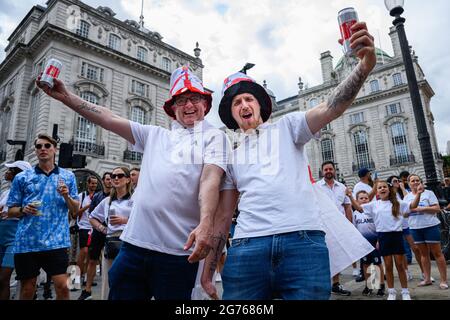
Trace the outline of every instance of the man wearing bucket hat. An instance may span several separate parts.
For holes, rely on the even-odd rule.
[[[263,300],[275,298],[292,299],[328,299],[331,291],[331,275],[335,274],[353,262],[354,255],[336,245],[339,252],[337,259],[329,259],[329,242],[325,243],[325,230],[339,240],[340,233],[359,233],[344,216],[337,214],[327,214],[327,210],[337,210],[335,205],[312,184],[309,177],[308,162],[304,145],[326,125],[341,115],[352,103],[376,63],[373,38],[368,32],[364,22],[354,24],[351,48],[363,45],[356,53],[360,61],[350,75],[336,88],[327,101],[306,112],[290,113],[275,123],[267,123],[272,111],[271,101],[266,91],[246,74],[238,73],[225,79],[222,99],[219,108],[219,115],[226,126],[231,129],[240,129],[240,145],[233,152],[233,157],[228,167],[226,180],[222,186],[218,210],[215,216],[214,229],[215,244],[205,262],[202,278],[202,286],[211,297],[218,298],[216,289],[211,280],[227,235],[239,195],[239,215],[232,244],[228,251],[227,260],[222,274],[223,288],[223,299],[242,300]],[[374,249],[365,243],[355,249],[361,257]],[[329,226],[337,226],[337,236]],[[326,222],[325,215],[333,221]],[[330,251],[337,249],[332,245]]]
[[[155,126],[138,124],[113,114],[109,109],[92,104],[67,91],[62,82],[56,79],[54,89],[44,88],[45,92],[66,105],[87,119],[123,137],[134,146],[134,150],[144,153],[141,166],[140,181],[133,197],[134,202],[130,218],[121,238],[125,242],[109,273],[110,294],[109,299],[129,299],[144,300],[152,298],[159,299],[190,299],[198,268],[198,261],[206,257],[212,245],[213,216],[217,208],[221,178],[225,173],[229,149],[226,135],[206,122],[203,117],[210,111],[212,98],[210,93],[205,90],[200,80],[185,67],[180,67],[172,73],[170,81],[170,97],[163,106],[166,113],[173,119],[170,130]],[[38,78],[37,84],[42,88]]]
[[[8,208],[6,204],[9,195],[10,189],[8,188],[1,193],[0,198],[0,300],[9,300],[10,296],[10,280],[14,267],[14,260],[13,247],[19,219],[17,218],[7,218]],[[31,165],[25,161],[16,161],[12,163],[6,163],[4,164],[8,169],[5,174],[5,180],[10,183],[18,173],[31,169]]]

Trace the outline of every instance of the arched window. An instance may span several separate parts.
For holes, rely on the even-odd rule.
[[[76,34],[82,37],[87,38],[88,38],[90,26],[86,21],[82,20],[80,20],[78,27],[76,30]]]
[[[394,122],[390,127],[392,136],[392,140],[394,152],[394,156],[396,163],[404,163],[409,162],[409,153],[407,143],[406,135],[406,131],[403,123],[399,122]]]
[[[27,137],[27,144],[28,148],[31,148],[36,137],[36,129],[38,124],[38,120],[40,104],[40,95],[39,91],[36,91],[32,94],[31,99],[28,124]]]
[[[85,152],[90,152],[93,148],[97,141],[97,128],[95,124],[81,116],[78,116],[77,120],[76,139],[74,147],[74,151]],[[82,99],[94,104],[98,104],[98,97],[94,93],[87,91],[81,93],[81,97]]]
[[[108,45],[111,49],[118,50],[120,50],[121,45],[121,41],[120,37],[114,34],[110,34],[109,36],[109,40]]]
[[[370,168],[371,166],[370,156],[369,152],[368,139],[367,132],[363,130],[361,130],[354,133],[353,134],[353,139],[355,151],[357,168],[359,169],[362,168]]]
[[[393,78],[394,86],[398,86],[403,84],[402,77],[401,73],[397,73],[392,75]]]
[[[147,60],[147,49],[146,49],[143,47],[138,47],[137,50],[137,59],[141,61],[146,62]]]
[[[377,92],[380,91],[379,84],[378,80],[372,80],[371,82],[370,80],[371,93]]]
[[[333,144],[332,140],[327,138],[327,139],[322,140],[321,143],[322,158],[323,162],[329,161],[333,161],[334,163],[334,157]]]

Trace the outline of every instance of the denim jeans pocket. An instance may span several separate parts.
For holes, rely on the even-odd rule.
[[[241,238],[239,239],[234,239],[231,241],[231,245],[230,248],[238,247],[244,245],[249,242],[249,238]]]
[[[315,245],[320,246],[326,246],[325,239],[325,232],[317,230],[313,230],[311,231],[299,231],[299,235],[300,237],[305,239]]]

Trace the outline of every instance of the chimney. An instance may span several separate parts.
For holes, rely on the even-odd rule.
[[[333,72],[333,58],[330,51],[326,51],[326,52],[321,53],[321,59],[320,57],[321,62],[322,74],[323,82],[325,83],[329,83],[332,79],[331,73]]]
[[[391,38],[392,45],[395,58],[403,56],[402,55],[401,48],[397,31],[395,27],[393,25],[391,28],[390,26],[390,31],[389,35]]]

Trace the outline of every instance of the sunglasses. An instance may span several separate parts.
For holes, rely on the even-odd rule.
[[[116,179],[116,178],[120,179],[126,177],[126,174],[121,173],[119,174],[111,174],[111,179]]]
[[[53,144],[47,143],[43,144],[37,144],[36,143],[35,148],[39,150],[43,148],[44,147],[45,149],[49,149],[53,146],[51,145]]]
[[[175,104],[178,106],[184,106],[187,104],[188,100],[190,100],[192,104],[196,104],[200,102],[203,98],[202,96],[198,95],[194,95],[190,97],[181,97],[177,99],[176,98]]]
[[[392,183],[399,183],[399,180],[395,179],[394,180],[393,178]]]

